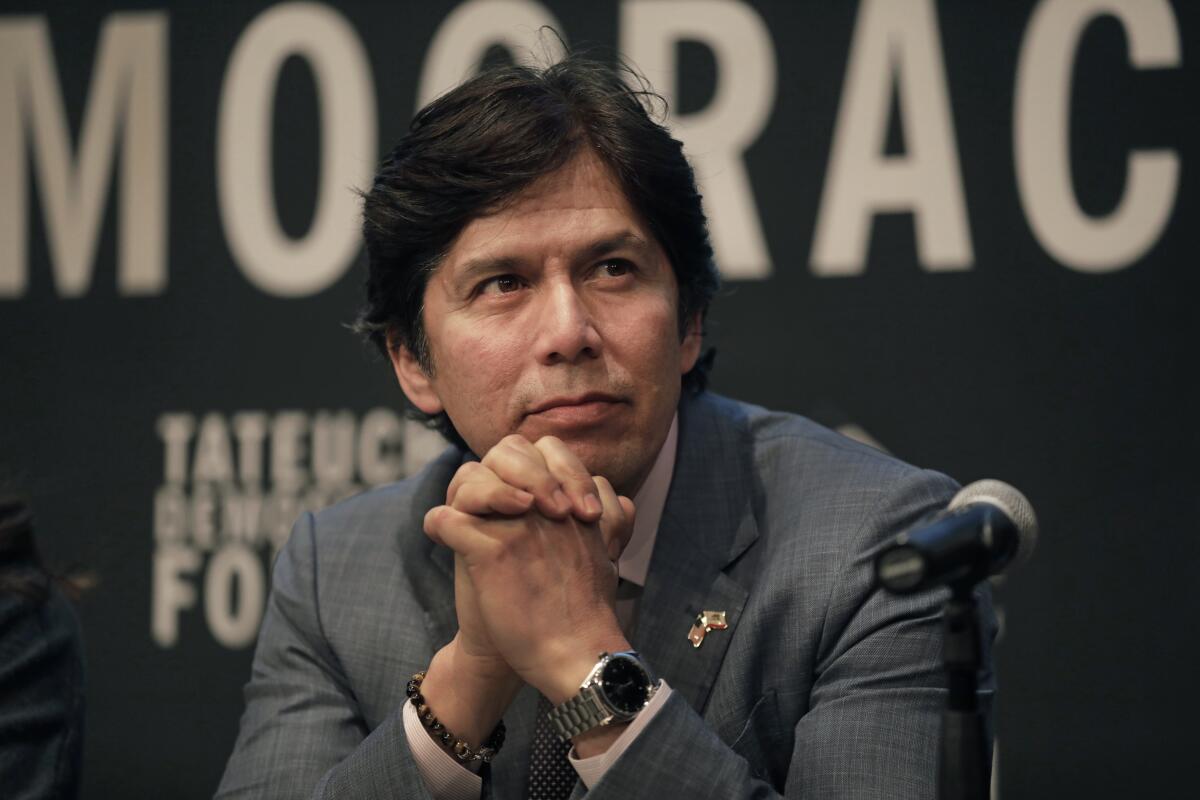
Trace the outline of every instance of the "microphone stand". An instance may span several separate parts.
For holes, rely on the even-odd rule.
[[[979,481],[960,491],[950,503],[947,514],[937,516],[933,522],[898,535],[891,545],[880,550],[875,557],[875,575],[877,584],[897,594],[912,594],[942,583],[950,587],[950,596],[943,608],[943,659],[948,689],[947,704],[942,717],[938,775],[939,800],[989,800],[991,757],[984,717],[979,706],[977,691],[982,650],[978,609],[973,589],[991,574],[1000,572],[1009,562],[1028,556],[1037,538],[1037,520],[1032,508],[1019,491],[998,481]]]
[[[943,610],[944,650],[943,657],[949,688],[947,706],[943,713],[939,776],[939,800],[987,800],[989,796],[990,770],[990,755],[987,751],[984,719],[979,707],[977,689],[981,652],[977,604],[972,589],[978,576],[972,575],[950,585],[952,593]]]

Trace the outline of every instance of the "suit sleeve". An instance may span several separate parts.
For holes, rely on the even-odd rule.
[[[0,788],[5,797],[38,798],[72,798],[78,796],[84,725],[84,676],[83,647],[79,624],[71,604],[53,584],[45,601],[36,601],[12,591],[0,590],[0,699]],[[17,575],[21,568],[10,561],[0,567]],[[33,565],[26,562],[30,574],[35,575]]]
[[[901,598],[873,589],[873,558],[880,546],[933,510],[944,507],[956,487],[951,480],[934,472],[911,473],[885,493],[854,536],[827,604],[808,708],[790,730],[790,756],[785,770],[773,775],[765,759],[743,757],[746,747],[726,745],[680,695],[674,694],[588,794],[592,800],[661,796],[743,798],[877,798],[925,800],[936,796],[941,714],[947,696],[941,660],[941,606],[947,595],[941,591]],[[984,666],[979,677],[981,707],[989,714],[994,687],[990,646],[995,634],[995,620],[986,586],[979,594]]]
[[[275,562],[272,586],[245,695],[246,706],[236,743],[217,793],[217,798],[414,798],[430,800],[407,743],[400,707],[394,710],[378,727],[368,730],[337,657],[328,645],[319,616],[313,516],[306,513],[297,523]]]

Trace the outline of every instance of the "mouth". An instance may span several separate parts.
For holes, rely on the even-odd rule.
[[[599,407],[614,405],[625,402],[622,398],[599,392],[592,392],[575,396],[563,396],[551,398],[539,404],[528,411],[527,416],[550,413],[557,411],[569,411],[573,409],[584,409],[588,407]]]
[[[559,431],[564,434],[571,430],[602,426],[613,421],[623,407],[627,406],[628,401],[620,397],[604,393],[595,392],[580,395],[554,397],[541,402],[526,413],[526,419],[541,426],[549,426],[550,431]]]

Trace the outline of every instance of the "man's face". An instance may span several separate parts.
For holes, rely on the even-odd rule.
[[[403,347],[393,353],[393,362],[404,391],[419,409],[430,414],[444,410],[473,451],[482,456],[507,434],[518,433],[533,441],[548,434],[561,438],[593,474],[605,475],[621,493],[632,495],[641,485],[664,441],[679,398],[681,375],[693,367],[700,349],[699,318],[690,321],[682,342],[679,334],[677,282],[668,259],[602,162],[585,148],[561,169],[540,179],[495,213],[476,218],[464,228],[425,287],[423,319],[434,369],[427,375]]]

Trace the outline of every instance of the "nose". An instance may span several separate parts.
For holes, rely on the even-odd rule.
[[[574,363],[598,357],[601,350],[601,339],[588,308],[571,281],[561,280],[547,286],[538,312],[535,354],[539,362],[549,365],[561,363]]]

